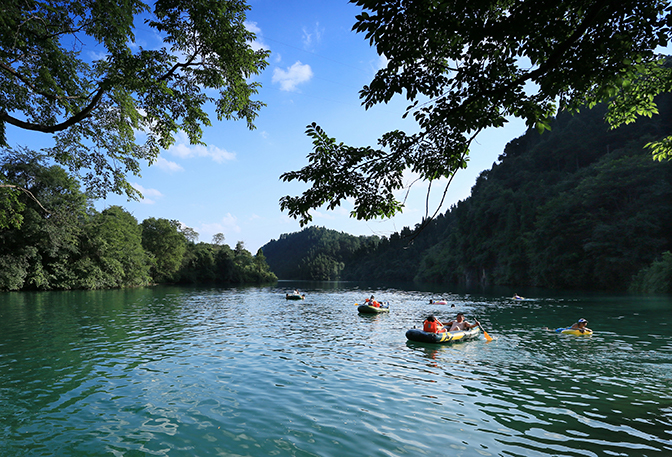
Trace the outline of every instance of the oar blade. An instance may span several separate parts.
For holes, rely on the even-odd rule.
[[[485,330],[478,320],[476,320],[476,322],[483,333],[485,338],[487,342],[489,342],[493,341],[493,339]]]

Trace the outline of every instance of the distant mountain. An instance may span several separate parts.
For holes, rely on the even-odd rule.
[[[321,227],[310,226],[299,232],[281,235],[279,240],[272,240],[261,248],[271,270],[281,279],[332,280],[340,279],[346,262],[351,262],[360,253],[379,243],[379,237],[355,236]]]

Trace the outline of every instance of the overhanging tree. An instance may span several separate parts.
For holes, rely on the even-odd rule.
[[[12,125],[29,132],[40,132],[54,135],[54,146],[44,152],[80,177],[91,196],[100,197],[108,192],[123,193],[134,199],[140,195],[127,181],[127,174],[139,174],[141,161],[153,162],[162,148],[172,145],[177,130],[185,131],[192,143],[201,143],[202,127],[211,123],[206,107],[212,104],[218,119],[244,119],[250,129],[263,103],[252,99],[259,86],[251,78],[265,68],[268,51],[251,49],[255,35],[244,27],[245,14],[249,7],[244,0],[158,0],[148,4],[138,0],[123,2],[104,2],[93,0],[6,0],[0,7],[0,146],[8,147],[6,127]],[[145,49],[135,34],[139,27],[144,33],[161,37],[163,46]],[[12,189],[5,176],[0,176],[0,188]],[[6,195],[0,196],[12,204],[12,199]],[[140,133],[145,140],[135,141]]]
[[[365,10],[357,17],[353,30],[363,33],[388,63],[360,93],[365,108],[390,101],[395,95],[404,94],[410,103],[403,116],[411,115],[418,124],[418,132],[410,134],[397,130],[386,133],[378,141],[380,148],[348,146],[331,138],[314,122],[306,132],[313,140],[313,152],[308,155],[309,164],[300,170],[283,173],[282,180],[307,182],[310,186],[300,197],[285,196],[280,200],[281,208],[305,225],[313,219],[309,212],[326,204],[331,210],[350,197],[354,202],[353,216],[360,219],[392,216],[404,208],[395,195],[403,187],[402,174],[409,169],[430,183],[441,178],[448,178],[448,184],[458,169],[465,168],[471,142],[486,128],[503,126],[511,116],[524,119],[528,127],[547,130],[551,119],[560,110],[578,111],[582,107],[604,102],[611,103],[607,119],[613,127],[634,121],[638,116],[656,114],[655,95],[672,90],[672,73],[656,53],[656,49],[669,43],[672,23],[671,3],[666,0],[552,0],[541,2],[534,0],[351,0]],[[672,136],[650,144],[654,157],[660,160],[672,157]]]

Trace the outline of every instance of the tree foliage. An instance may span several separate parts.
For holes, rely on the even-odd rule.
[[[661,258],[655,261],[649,266],[640,271],[630,286],[630,290],[639,292],[658,293],[672,293],[672,252],[667,251],[662,254]]]
[[[263,247],[272,268],[284,279],[311,279],[310,274],[299,267],[305,264],[320,272],[323,264],[310,262],[328,257],[345,263],[338,279],[353,280],[410,281],[477,286],[500,285],[531,286],[573,289],[667,291],[670,283],[669,270],[672,247],[672,162],[659,163],[652,160],[645,147],[652,139],[672,135],[672,95],[666,94],[656,99],[659,115],[613,129],[604,122],[607,107],[602,104],[573,116],[565,111],[551,121],[552,130],[542,134],[531,128],[522,136],[510,141],[496,163],[478,177],[469,198],[457,203],[444,214],[371,243],[362,240],[361,248],[347,256],[335,257],[330,247],[328,231],[307,228],[295,234],[283,235],[278,241]]]
[[[79,274],[87,288],[102,288],[125,287],[145,285],[150,282],[150,261],[148,253],[142,247],[142,228],[132,214],[118,206],[112,206],[99,213],[94,213],[86,225],[86,231],[87,241],[82,252],[82,260],[78,263]]]
[[[380,240],[376,237],[355,236],[322,227],[308,227],[297,233],[281,235],[278,240],[272,240],[261,248],[272,271],[281,279],[332,280],[341,279],[345,265],[359,258],[358,254],[369,247],[377,244]]]
[[[152,256],[152,277],[158,282],[170,281],[181,266],[184,255],[186,251],[187,240],[178,230],[178,222],[165,219],[147,218],[142,223],[142,247]]]
[[[553,121],[551,135],[528,131],[526,135],[509,143],[499,163],[481,174],[472,190],[472,196],[451,209],[444,239],[421,263],[418,280],[488,285],[493,284],[530,285],[543,287],[624,290],[634,276],[672,246],[672,164],[661,165],[652,160],[643,147],[651,137],[670,134],[670,97],[661,100],[661,116],[656,119],[611,131],[603,122],[604,109],[596,109],[574,117],[564,114]]]
[[[126,180],[127,174],[139,174],[140,161],[154,162],[161,149],[171,145],[178,130],[185,131],[192,143],[201,143],[202,127],[211,124],[205,105],[213,104],[218,119],[244,119],[250,129],[262,103],[252,99],[259,85],[250,78],[266,67],[267,50],[253,51],[250,44],[255,35],[244,28],[245,13],[249,8],[244,0],[160,0],[148,4],[141,1],[112,2],[63,0],[8,0],[3,3],[0,30],[0,146],[7,146],[6,126],[11,125],[27,131],[54,134],[54,146],[45,150],[48,155],[71,172],[79,175],[91,196],[103,196],[109,191],[136,197],[140,195]],[[163,40],[163,46],[145,49],[135,34],[138,30]],[[144,142],[135,140],[139,131],[145,138]],[[4,192],[0,199],[12,198]]]
[[[0,203],[0,212],[7,214],[13,212],[22,220],[23,230],[15,226],[0,230],[0,288],[13,290],[23,288],[37,290],[53,288],[56,284],[69,283],[73,280],[69,272],[70,266],[78,257],[78,241],[81,234],[81,221],[86,215],[86,198],[79,190],[79,184],[58,166],[44,166],[43,157],[23,151],[6,155],[0,165],[0,172],[26,191],[18,193],[15,197],[19,205],[12,201]],[[46,212],[37,199],[50,207],[50,211]],[[9,205],[9,211],[2,211],[5,205]]]
[[[210,244],[201,242],[197,244],[189,243],[182,264],[176,275],[176,282],[184,284],[220,284],[267,283],[277,281],[277,276],[270,270],[261,248],[254,257],[245,249],[242,242],[238,242],[235,251],[225,244]]]
[[[159,282],[176,282],[192,284],[231,284],[272,282],[278,279],[269,269],[262,252],[253,257],[240,242],[234,251],[228,246],[202,243],[196,244],[187,240],[182,223],[163,219],[149,218],[141,224],[129,212],[118,206],[113,206],[99,212],[90,207],[87,196],[80,190],[78,181],[57,165],[45,165],[45,157],[25,152],[5,155],[0,162],[0,171],[24,190],[16,194],[16,201],[5,202],[0,199],[0,213],[10,205],[22,220],[21,226],[9,226],[0,231],[0,290],[96,289],[141,286]],[[50,210],[46,210],[38,202],[43,202]]]
[[[366,109],[402,94],[410,101],[404,116],[414,117],[419,131],[411,134],[396,130],[384,134],[378,142],[380,149],[346,146],[331,138],[316,124],[309,126],[307,134],[314,138],[314,152],[308,156],[309,164],[301,170],[285,173],[281,178],[286,181],[299,180],[312,186],[299,197],[286,196],[281,199],[281,207],[306,225],[312,218],[310,211],[328,203],[331,209],[347,197],[354,200],[354,216],[361,219],[392,216],[403,207],[393,194],[402,188],[401,174],[409,169],[427,181],[452,177],[457,170],[465,167],[471,143],[483,129],[503,126],[510,117],[523,118],[528,126],[543,131],[549,129],[552,118],[562,111],[575,112],[585,106],[592,107],[601,102],[612,102],[607,119],[615,126],[631,122],[638,116],[651,116],[658,111],[653,97],[672,88],[671,71],[654,52],[660,46],[666,46],[670,38],[672,15],[668,0],[629,0],[618,2],[595,0],[555,0],[547,2],[496,0],[464,2],[425,0],[351,0],[363,9],[352,29],[364,35],[388,63],[360,93]],[[671,138],[651,138],[651,147],[657,159],[669,157]]]

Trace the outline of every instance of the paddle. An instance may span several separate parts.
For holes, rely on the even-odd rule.
[[[485,330],[480,323],[479,321],[478,324],[480,328],[483,332],[484,336],[488,342],[493,341],[493,339]]]

